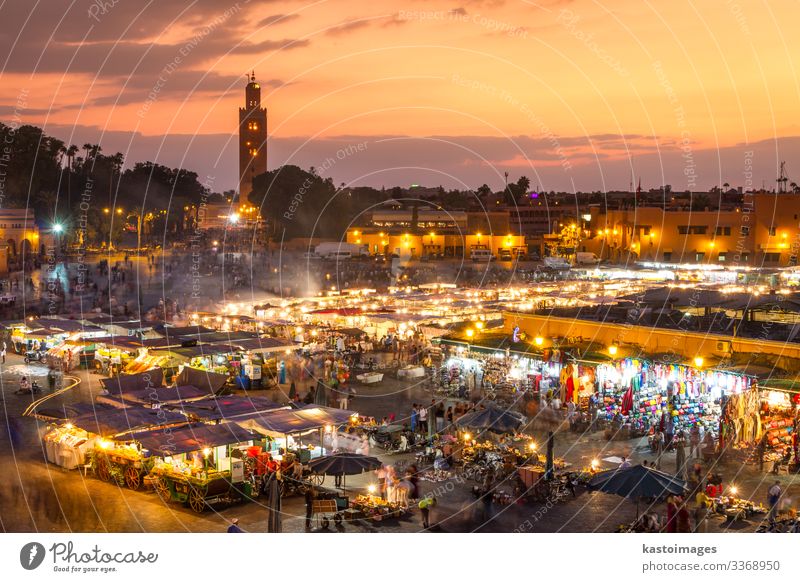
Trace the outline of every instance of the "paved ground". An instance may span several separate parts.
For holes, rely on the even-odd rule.
[[[0,526],[4,531],[81,532],[96,531],[119,532],[224,531],[232,517],[238,517],[244,530],[265,531],[266,509],[257,502],[228,507],[216,507],[200,516],[177,504],[164,504],[154,493],[136,492],[103,482],[75,471],[67,471],[44,462],[38,434],[47,428],[43,423],[19,416],[32,399],[12,394],[18,385],[20,363],[12,355],[0,377],[3,398],[2,409],[7,429],[0,431],[0,461],[5,478],[0,489]],[[432,516],[443,532],[511,532],[516,531],[557,532],[613,531],[617,525],[634,520],[636,508],[633,503],[614,496],[579,490],[576,498],[554,505],[516,503],[485,510],[470,494],[473,483],[454,478],[440,483],[421,482],[422,493],[434,492],[440,501]],[[606,442],[599,432],[588,435],[559,434],[555,452],[577,467],[588,465],[591,459],[625,454],[635,462],[652,458],[644,441]],[[393,412],[400,420],[414,402],[430,402],[430,395],[422,385],[407,385],[388,377],[380,387],[361,387],[351,407],[363,413],[380,417]],[[728,465],[714,469],[724,475],[726,483],[735,483],[743,494],[761,502],[775,477],[762,475],[749,468]],[[414,512],[408,519],[383,522],[359,522],[345,525],[345,531],[415,532],[422,530],[418,512]],[[303,531],[304,502],[300,497],[284,499],[284,532]],[[57,399],[62,402],[90,401],[97,390],[97,376],[82,372],[80,386]],[[710,521],[709,531],[753,531],[757,523],[725,525],[720,518]],[[781,476],[781,480],[792,498],[800,498],[800,488],[794,476]],[[348,479],[348,489],[363,490],[373,479],[372,474]],[[388,462],[410,460],[408,456],[382,456]],[[665,459],[664,469],[671,470],[674,466],[674,455]]]

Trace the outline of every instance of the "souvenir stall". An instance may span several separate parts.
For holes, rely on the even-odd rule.
[[[796,393],[778,389],[758,387],[743,393],[731,395],[726,399],[724,412],[721,423],[725,450],[745,463],[762,466],[768,472],[773,470],[776,465],[788,465],[796,462],[796,438],[798,401],[800,396]]]
[[[721,411],[720,400],[723,395],[737,394],[750,389],[753,380],[747,376],[712,370],[700,370],[682,365],[653,363],[645,360],[627,358],[597,367],[597,379],[601,394],[603,415],[607,421],[622,419],[630,423],[632,429],[646,431],[660,423],[663,415],[670,419],[675,433],[681,430],[687,431],[696,424],[716,433]]]
[[[588,410],[589,399],[596,389],[596,363],[580,360],[568,360],[560,369],[558,376],[558,390],[557,394],[563,403],[574,402],[580,410]]]
[[[466,398],[475,391],[483,387],[484,391],[494,394],[505,389],[515,393],[527,391],[544,395],[550,390],[557,391],[562,367],[560,361],[562,353],[558,350],[545,350],[541,358],[500,350],[486,350],[472,349],[468,351],[460,346],[448,346],[450,355],[436,372],[435,381],[448,394],[457,395],[461,398]]]

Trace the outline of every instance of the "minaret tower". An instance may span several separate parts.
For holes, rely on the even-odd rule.
[[[254,71],[248,77],[248,83],[245,89],[245,107],[239,109],[239,201],[241,205],[255,202],[248,199],[253,189],[253,180],[256,176],[267,172],[267,109],[261,107],[261,91],[260,84],[256,82]]]

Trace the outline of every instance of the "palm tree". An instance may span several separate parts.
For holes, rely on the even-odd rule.
[[[111,205],[113,198],[113,184],[115,173],[119,178],[121,175],[121,171],[124,161],[124,155],[120,152],[118,152],[107,158],[110,164],[109,189],[109,205]]]
[[[67,169],[68,195],[68,208],[72,208],[71,201],[71,176],[74,170],[75,166],[75,157],[79,150],[79,148],[75,145],[71,145],[66,148],[65,154],[67,159],[68,165]]]

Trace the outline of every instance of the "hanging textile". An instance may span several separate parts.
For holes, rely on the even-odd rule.
[[[621,411],[623,415],[629,414],[633,407],[633,390],[632,386],[627,389],[622,399],[621,406]]]

